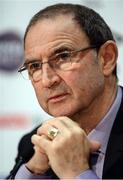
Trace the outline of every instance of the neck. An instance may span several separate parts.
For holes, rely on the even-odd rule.
[[[81,128],[88,134],[89,134],[90,130],[91,132],[103,118],[109,110],[112,104],[113,103],[116,96],[117,90],[117,85],[116,80],[114,77],[112,82],[112,79],[113,78],[105,80],[107,81],[105,85],[103,93],[93,101],[89,107],[89,108],[84,111],[82,111],[78,113],[72,118],[77,122],[78,122]]]

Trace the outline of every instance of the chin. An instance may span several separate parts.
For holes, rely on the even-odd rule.
[[[66,103],[68,104],[63,103],[65,104],[60,105],[62,104],[58,104],[56,105],[55,103],[54,107],[52,104],[52,106],[48,106],[48,108],[46,112],[52,116],[57,117],[61,116],[74,117],[74,116],[79,110],[79,106],[77,106],[75,102],[74,104],[72,103],[68,103],[70,104]]]
[[[52,111],[48,112],[51,116],[57,117],[64,116],[71,117],[75,114],[71,111],[68,111],[68,109],[65,110],[63,111],[64,110],[60,111],[62,110],[58,111],[54,110],[56,111]]]

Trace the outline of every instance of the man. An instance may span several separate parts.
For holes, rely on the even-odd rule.
[[[26,154],[25,162],[16,173],[15,178],[26,179],[56,179],[54,178],[65,179],[67,178],[72,179],[116,179],[123,178],[123,146],[121,142],[123,141],[123,109],[122,88],[117,85],[116,67],[118,52],[116,44],[110,29],[103,19],[93,10],[80,5],[64,4],[58,4],[50,6],[39,12],[32,18],[26,30],[24,39],[25,61],[24,65],[20,68],[19,72],[27,72],[34,88],[40,105],[45,111],[54,117],[23,138],[19,145],[19,150],[17,162],[22,152]]]

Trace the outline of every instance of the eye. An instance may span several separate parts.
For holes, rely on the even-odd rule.
[[[58,54],[55,59],[57,62],[58,63],[64,63],[70,60],[71,55],[70,52],[64,52],[59,54]]]
[[[33,72],[32,71],[34,72],[35,71],[42,68],[42,63],[40,62],[35,62],[28,64],[28,66],[29,71]]]
[[[70,57],[70,52],[66,52],[62,53],[58,55],[60,61],[61,60],[68,60]]]
[[[32,62],[28,64],[28,71],[29,75],[33,76],[33,75],[36,71],[37,73],[39,69],[40,71],[42,67],[42,62]]]

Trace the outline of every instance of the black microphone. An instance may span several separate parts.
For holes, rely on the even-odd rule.
[[[10,172],[10,174],[5,178],[8,179],[14,179],[15,176],[17,172],[21,165],[29,161],[29,158],[30,160],[34,153],[33,144],[30,148],[30,146],[25,147],[27,148],[22,151],[21,152],[16,161],[17,162],[13,168]],[[32,142],[27,142],[30,143]],[[24,142],[25,144],[25,141]]]
[[[22,156],[20,156],[17,163],[15,165],[13,169],[10,173],[6,178],[7,179],[14,179],[15,176],[17,172],[20,167],[24,162],[24,160]]]
[[[16,163],[15,165],[8,176],[7,175],[6,179],[14,179],[15,176],[17,172],[21,165],[28,162],[32,157],[34,153],[34,150],[33,145],[31,141],[31,138],[34,133],[35,135],[39,126],[40,128],[40,125],[37,127],[32,131],[31,132],[31,133],[24,135],[21,140],[18,147],[18,151],[19,153],[16,159]]]

